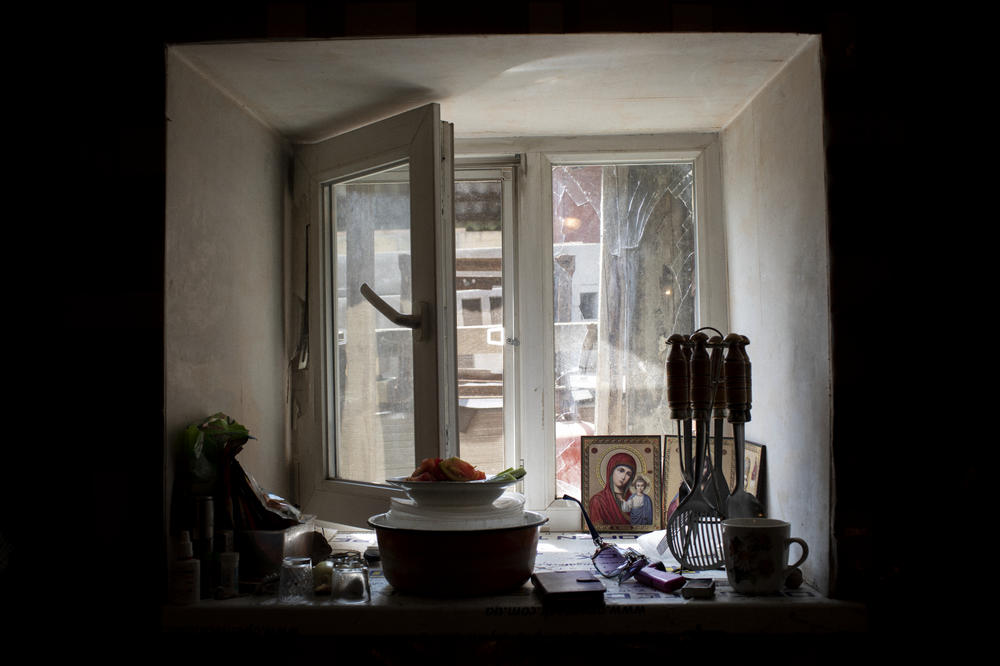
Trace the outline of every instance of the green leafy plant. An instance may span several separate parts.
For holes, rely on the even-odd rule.
[[[195,493],[211,494],[216,484],[220,465],[224,460],[233,458],[249,439],[253,439],[247,428],[228,415],[219,412],[200,422],[194,423],[185,428],[181,436],[181,459],[182,472],[187,476],[190,489]]]

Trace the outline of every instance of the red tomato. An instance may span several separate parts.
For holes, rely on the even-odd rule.
[[[478,479],[481,472],[467,462],[457,457],[453,457],[444,460],[440,463],[439,467],[450,480],[455,481],[468,481]]]
[[[444,481],[449,480],[447,476],[441,468],[442,458],[434,458],[434,465],[431,470],[434,480],[439,481]]]
[[[431,481],[440,480],[438,466],[441,460],[440,458],[425,458],[407,479],[413,481]]]
[[[472,465],[457,457],[453,457],[445,460],[438,458],[425,458],[406,480],[413,481],[460,481],[483,480],[487,477],[485,472],[478,470]]]

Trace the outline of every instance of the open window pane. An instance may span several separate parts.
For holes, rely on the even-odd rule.
[[[695,262],[694,171],[692,163],[672,164],[561,165],[553,167],[554,339],[555,365],[556,497],[566,493],[579,497],[581,483],[579,437],[584,434],[663,434],[671,431],[666,411],[664,365],[667,338],[674,332],[692,332],[695,321]]]
[[[413,332],[386,319],[361,296],[361,284],[367,284],[398,312],[412,312],[412,281],[410,239],[409,177],[407,164],[397,168],[325,186],[334,237],[333,263],[335,274],[336,305],[334,315],[337,344],[335,379],[335,456],[331,456],[333,478],[380,483],[389,477],[409,474],[414,467]]]
[[[301,334],[312,352],[292,376],[292,432],[305,464],[300,467],[299,487],[303,511],[333,522],[362,526],[370,516],[385,510],[390,497],[400,492],[384,484],[388,477],[409,474],[420,459],[456,451],[454,312],[452,126],[440,120],[439,105],[429,104],[325,140],[295,147],[294,237],[302,238],[305,262]]]
[[[462,457],[490,475],[505,469],[504,426],[504,309],[502,277],[503,203],[503,183],[501,179],[463,180],[459,174],[455,182],[456,290],[458,404],[458,437]]]

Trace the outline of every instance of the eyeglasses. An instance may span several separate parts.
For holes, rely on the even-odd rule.
[[[620,583],[628,579],[644,567],[650,564],[646,556],[632,548],[623,549],[605,542],[594,526],[583,505],[578,499],[564,494],[562,499],[573,501],[579,505],[597,549],[591,558],[596,570],[604,577],[616,579]]]

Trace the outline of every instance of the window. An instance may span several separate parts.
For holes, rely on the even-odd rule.
[[[705,321],[724,329],[727,325],[724,256],[718,212],[718,151],[715,142],[688,141],[689,137],[607,137],[532,139],[522,157],[524,163],[518,241],[519,282],[541,286],[518,290],[520,319],[518,356],[520,361],[519,448],[529,472],[524,489],[530,505],[548,511],[551,529],[580,529],[579,510],[555,499],[565,493],[579,493],[579,435],[597,433],[672,434],[676,429],[659,407],[661,343],[673,330],[688,332]],[[608,340],[614,333],[628,340]],[[618,320],[612,323],[616,303]]]
[[[293,411],[293,428],[300,427],[300,498],[305,510],[327,520],[364,526],[367,517],[384,509],[388,489],[380,485],[386,478],[411,472],[416,459],[456,452],[455,314],[452,231],[443,222],[452,220],[452,144],[450,124],[441,122],[437,105],[428,105],[319,143],[298,147],[295,163],[295,215],[306,232],[309,266],[307,284],[318,286],[318,293],[308,295],[308,331],[318,333],[317,355],[310,353],[304,410],[309,417],[297,420]]]
[[[414,312],[408,164],[367,175],[323,183],[324,226],[329,232],[332,267],[332,322],[336,337],[336,353],[331,355],[333,396],[328,477],[379,483],[386,478],[410,473],[415,452],[414,330],[389,320],[364,299],[361,289],[365,284],[398,312]]]
[[[512,465],[516,458],[514,426],[515,383],[505,380],[514,375],[512,346],[505,331],[514,331],[514,312],[505,306],[506,282],[514,271],[509,261],[513,253],[505,253],[503,248],[513,246],[514,220],[513,168],[507,164],[490,168],[458,166],[455,175],[455,281],[457,309],[458,444],[462,456],[487,473],[495,473]]]
[[[663,434],[674,431],[662,403],[664,341],[672,332],[693,330],[708,301],[698,288],[706,271],[699,259],[699,236],[708,232],[696,223],[707,150],[635,150],[656,140],[627,138],[617,150],[563,153],[561,140],[535,141],[518,154],[493,150],[451,165],[438,140],[440,153],[428,165],[378,149],[374,126],[364,140],[339,137],[306,150],[302,160],[319,202],[317,223],[325,232],[324,307],[328,346],[322,381],[327,430],[316,440],[327,444],[306,454],[302,470],[323,459],[322,474],[302,478],[305,510],[335,522],[363,525],[366,517],[384,510],[389,489],[383,479],[408,474],[422,457],[459,454],[489,473],[522,463],[529,472],[521,487],[532,509],[549,511],[551,529],[577,529],[579,512],[556,501],[564,492],[580,495],[579,435],[592,433]],[[393,314],[420,316],[433,316],[437,334],[425,341]],[[384,316],[360,296],[364,284],[381,297]],[[390,130],[408,134],[419,124],[389,119]],[[427,192],[415,197],[414,183],[423,181]],[[347,149],[376,156],[346,158]],[[604,145],[614,147],[614,137],[603,137]]]
[[[695,329],[695,249],[694,166],[690,161],[654,163],[562,164],[552,166],[553,330],[554,345],[556,466],[556,498],[565,493],[580,498],[580,434],[664,434],[671,430],[664,401],[666,339],[675,332],[689,333]]]

